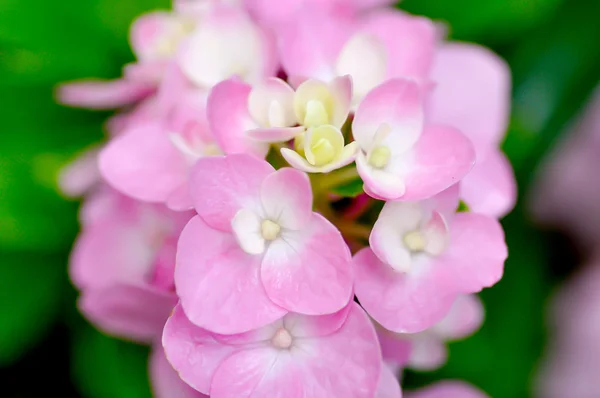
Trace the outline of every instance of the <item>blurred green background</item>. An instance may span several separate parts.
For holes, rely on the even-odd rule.
[[[80,318],[75,306],[76,293],[71,286],[66,271],[69,251],[77,232],[77,203],[60,197],[55,179],[60,168],[86,147],[103,139],[102,124],[109,113],[67,109],[54,104],[53,89],[58,82],[88,77],[119,77],[122,65],[133,59],[127,43],[128,26],[135,16],[152,9],[169,7],[169,0],[63,0],[59,2],[44,0],[0,0],[0,237],[0,378],[4,397],[31,397],[50,392],[95,398],[150,397],[146,372],[147,348],[104,337]],[[537,165],[590,95],[600,78],[600,23],[600,0],[405,0],[400,7],[414,13],[449,22],[451,39],[473,41],[491,47],[508,61],[513,71],[513,108],[511,126],[503,146],[515,167],[522,199],[526,196]],[[529,397],[531,380],[545,343],[544,309],[550,292],[572,271],[579,258],[566,237],[555,232],[541,231],[531,222],[522,201],[504,221],[510,253],[504,278],[498,285],[481,293],[488,314],[483,328],[468,340],[450,345],[450,362],[436,373],[407,373],[404,385],[412,388],[441,378],[461,378],[472,382],[494,397]],[[43,383],[36,383],[38,375],[43,375]]]

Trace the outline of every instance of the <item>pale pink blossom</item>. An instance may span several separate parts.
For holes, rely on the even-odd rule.
[[[370,238],[371,248],[366,248],[357,253],[354,258],[356,295],[365,309],[374,319],[388,330],[404,333],[416,333],[431,327],[446,315],[455,299],[460,295],[477,292],[496,283],[502,276],[507,250],[501,225],[491,217],[473,213],[453,213],[458,201],[456,187],[429,200],[418,202],[387,202],[373,228]]]
[[[195,390],[185,383],[181,379],[166,358],[162,345],[160,341],[153,346],[149,362],[149,373],[153,392],[155,398],[208,398],[208,396]]]
[[[387,81],[368,93],[358,107],[352,125],[353,135],[360,148],[356,161],[357,169],[365,184],[365,192],[378,199],[395,200],[419,200],[428,198],[459,182],[469,171],[475,162],[475,154],[472,143],[464,135],[454,128],[438,125],[427,124],[425,119],[422,88],[417,82],[407,79],[394,79]]]
[[[381,327],[377,328],[379,340],[382,348],[382,354],[385,362],[392,367],[409,368],[421,371],[429,371],[437,369],[447,361],[447,352],[446,343],[466,338],[475,332],[481,325],[483,321],[483,309],[481,301],[474,295],[464,295],[458,297],[454,302],[448,313],[442,320],[423,332],[412,334],[394,333],[388,331]]]
[[[191,176],[191,194],[198,216],[194,217],[182,232],[179,242],[175,278],[177,291],[184,309],[192,322],[206,329],[220,333],[240,333],[262,326],[282,317],[288,311],[317,315],[332,313],[344,307],[351,298],[352,276],[350,252],[338,230],[322,216],[312,212],[312,193],[307,175],[289,167],[276,171],[268,163],[246,155],[231,155],[224,157],[203,158],[197,161]]]
[[[506,62],[487,49],[473,44],[447,43],[442,46],[436,54],[430,78],[433,83],[433,87],[427,99],[426,116],[432,123],[438,123],[455,127],[468,137],[474,144],[477,160],[473,169],[461,181],[461,197],[469,206],[472,211],[499,218],[505,215],[513,208],[516,201],[516,182],[510,163],[499,147],[507,131],[510,109],[511,83],[510,71]]]
[[[291,313],[263,327],[242,334],[222,335],[211,333],[194,325],[186,317],[181,307],[177,306],[165,327],[163,340],[166,356],[183,380],[196,389],[215,398],[241,398],[253,396],[279,398],[303,397],[310,398],[328,398],[333,397],[366,398],[374,397],[379,383],[382,364],[375,331],[364,311],[355,303],[350,303],[346,308],[334,314],[322,316],[306,316]]]

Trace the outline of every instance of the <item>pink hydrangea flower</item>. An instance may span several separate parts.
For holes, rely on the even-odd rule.
[[[475,153],[470,140],[454,128],[437,125],[430,125],[425,123],[422,88],[414,81],[406,79],[392,79],[382,84],[368,93],[358,107],[352,125],[353,136],[361,149],[356,160],[357,169],[365,184],[365,192],[376,198],[390,200],[419,200],[428,198],[446,189],[460,181],[469,171],[475,162]]]
[[[155,93],[162,78],[168,64],[174,57],[182,40],[193,30],[195,23],[194,19],[184,15],[172,12],[158,11],[140,16],[131,26],[130,43],[138,62],[125,66],[123,78],[110,81],[92,80],[64,84],[59,88],[58,97],[63,104],[96,109],[106,109],[119,108],[142,100]]]
[[[198,216],[194,217],[182,232],[179,242],[175,278],[177,291],[187,315],[193,323],[217,333],[241,333],[262,326],[282,317],[288,310],[311,315],[321,315],[338,311],[349,302],[352,291],[352,276],[350,252],[338,230],[322,216],[312,212],[312,195],[308,177],[303,173],[287,167],[276,171],[267,163],[246,154],[199,159],[192,172],[191,193]]]
[[[356,295],[365,309],[374,319],[388,330],[404,333],[415,333],[427,329],[443,318],[449,310],[451,305],[459,295],[477,292],[496,283],[502,276],[504,262],[508,255],[502,228],[496,220],[488,216],[472,213],[454,213],[458,200],[458,193],[455,187],[429,200],[418,202],[387,202],[373,228],[370,238],[371,248],[366,248],[357,253],[354,258]]]
[[[439,123],[457,128],[473,142],[478,160],[473,169],[461,182],[461,197],[469,206],[472,211],[499,218],[505,215],[513,208],[516,201],[516,184],[511,165],[506,157],[499,148],[507,129],[510,110],[510,94],[511,83],[510,70],[504,61],[487,49],[472,44],[446,43],[437,52],[431,75],[434,86],[427,100],[426,115],[432,123]]]
[[[104,189],[97,192],[90,204],[93,208],[83,210],[86,215],[83,230],[76,242],[70,261],[70,275],[74,285],[82,291],[78,306],[86,317],[105,332],[137,341],[151,342],[161,328],[177,300],[174,291],[173,273],[175,262],[175,249],[178,235],[191,215],[187,213],[174,213],[157,206],[142,204],[120,195],[109,189]]]
[[[209,395],[213,398],[239,398],[255,396],[324,398],[328,397],[373,398],[379,384],[382,362],[375,331],[364,311],[355,303],[350,303],[346,308],[334,314],[322,316],[306,316],[291,313],[261,328],[241,334],[231,335],[214,334],[196,326],[187,319],[181,307],[177,307],[164,328],[163,343],[167,357],[182,379],[199,391]]]
[[[292,166],[303,171],[325,173],[344,166],[352,162],[358,149],[356,143],[344,144],[344,137],[340,129],[348,117],[352,92],[352,82],[348,76],[343,76],[326,83],[312,79],[305,81],[295,90],[278,78],[271,78],[253,87],[236,79],[231,79],[216,85],[211,92],[207,106],[209,123],[216,136],[226,153],[251,153],[259,157],[265,157],[271,142],[284,142],[296,137],[296,151],[286,148],[281,149],[281,153]]]
[[[188,89],[178,93],[179,97],[170,108],[165,105],[170,111],[164,117],[160,114],[150,120],[134,123],[118,136],[111,140],[101,152],[99,158],[99,168],[102,175],[113,187],[126,194],[143,201],[165,203],[174,210],[188,210],[192,205],[189,196],[188,180],[191,167],[198,158],[221,154],[220,149],[213,137],[206,120],[205,103],[205,93],[196,89]]]
[[[308,78],[316,78],[327,82],[337,76],[350,75],[354,83],[354,93],[353,104],[355,105],[373,88],[391,78],[409,77],[425,81],[432,63],[438,36],[434,23],[424,18],[416,17],[397,11],[383,9],[369,13],[359,18],[355,15],[329,11],[319,12],[308,7],[304,12],[295,13],[295,23],[288,24],[281,29],[279,46],[282,64],[292,82],[298,82]]]
[[[481,325],[483,321],[483,308],[481,302],[476,295],[463,295],[456,299],[447,315],[439,322],[430,328],[422,332],[414,334],[404,334],[390,332],[381,327],[377,328],[380,343],[384,360],[387,364],[394,368],[409,368],[422,371],[429,371],[437,369],[445,363],[447,359],[446,342],[463,339],[475,332]]]
[[[407,392],[405,395],[406,398],[481,398],[490,398],[484,392],[462,381],[448,380],[444,380],[418,390]]]
[[[273,37],[252,21],[250,17],[242,8],[223,4],[214,3],[202,17],[201,23],[193,30],[182,45],[177,55],[177,62],[186,76],[199,88],[209,89],[214,85],[233,76],[237,76],[243,80],[253,83],[275,75],[279,64]]]

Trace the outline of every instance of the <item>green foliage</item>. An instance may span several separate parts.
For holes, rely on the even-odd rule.
[[[74,342],[72,364],[72,377],[84,396],[88,398],[150,398],[151,395],[147,371],[148,367],[148,348],[112,338],[102,334],[88,325],[87,325],[76,332]]]
[[[64,256],[50,255],[42,253],[16,253],[0,252],[0,315],[0,367],[9,363],[16,359],[25,351],[42,338],[59,313],[61,301],[61,287],[65,286]]]
[[[333,187],[330,192],[343,197],[348,197],[353,198],[364,192],[363,187],[363,182],[359,177],[357,179],[339,186]]]

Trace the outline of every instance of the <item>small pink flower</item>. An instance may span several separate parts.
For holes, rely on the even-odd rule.
[[[447,315],[439,322],[430,328],[422,332],[414,334],[407,334],[393,333],[381,328],[377,328],[384,361],[392,366],[404,367],[422,371],[429,371],[437,369],[445,363],[447,358],[446,342],[466,338],[477,330],[483,322],[483,308],[480,300],[474,295],[462,295],[456,299]]]
[[[214,85],[233,76],[237,76],[245,81],[254,83],[275,75],[278,67],[278,61],[273,37],[256,25],[242,8],[220,4],[215,4],[203,15],[201,21],[182,45],[177,57],[177,61],[186,76],[200,88],[209,89]]]
[[[439,123],[457,128],[473,142],[477,156],[477,161],[473,169],[461,182],[461,195],[472,211],[500,218],[506,214],[513,208],[516,201],[516,184],[511,165],[499,148],[507,129],[510,110],[511,82],[510,71],[505,61],[485,48],[471,44],[449,43],[441,47],[436,56],[431,76],[434,85],[427,102],[427,116],[432,123]]]
[[[447,380],[441,381],[426,387],[418,390],[407,392],[405,395],[406,398],[490,398],[484,392],[462,381]]]
[[[377,392],[374,398],[402,398],[402,393],[399,382],[398,378],[394,374],[390,367],[384,364],[381,366],[381,370],[378,388]]]
[[[316,12],[312,9],[307,9],[295,16],[295,21],[281,28],[280,41],[280,50],[282,65],[293,83],[309,78],[316,78],[327,82],[338,76],[351,75],[354,85],[353,105],[356,106],[369,91],[390,78],[409,77],[425,81],[433,59],[437,38],[434,23],[424,18],[416,17],[397,11],[388,10],[374,11],[361,18],[333,12]]]
[[[192,324],[186,317],[181,307],[177,306],[164,329],[163,344],[168,359],[184,381],[199,391],[209,395],[213,398],[275,397],[288,398],[296,397],[317,398],[343,397],[354,398],[369,398],[374,397],[379,381],[382,364],[375,331],[364,311],[355,303],[350,303],[346,308],[334,314],[322,316],[306,316],[291,313],[259,329],[236,335],[220,335],[211,333]]]
[[[365,184],[365,192],[376,198],[390,200],[419,200],[428,198],[457,183],[469,172],[475,162],[475,153],[470,140],[454,128],[437,125],[426,125],[424,118],[422,91],[419,85],[414,81],[405,79],[393,79],[382,84],[368,93],[358,107],[352,126],[354,137],[361,149],[356,161],[358,171]]]
[[[173,273],[175,262],[175,244],[180,231],[191,215],[187,213],[175,213],[158,206],[142,204],[120,195],[108,188],[97,192],[89,205],[84,205],[85,221],[81,235],[77,239],[70,261],[70,275],[74,285],[82,291],[79,306],[84,315],[105,332],[137,341],[149,341],[157,335],[177,300],[174,291]]]
[[[214,140],[208,126],[205,111],[205,94],[201,91],[193,89],[182,92],[166,118],[159,115],[153,119],[132,124],[122,133],[109,142],[101,152],[99,158],[99,169],[105,179],[114,187],[124,193],[142,201],[164,203],[174,210],[186,210],[192,208],[188,184],[190,169],[198,158],[221,154],[220,149]]]
[[[340,310],[351,299],[352,277],[350,252],[338,230],[322,216],[312,212],[312,195],[308,177],[303,173],[287,167],[276,171],[267,163],[246,154],[199,159],[192,172],[191,193],[198,216],[194,217],[182,232],[179,243],[175,276],[177,291],[187,315],[193,323],[217,333],[241,333],[270,323],[291,311],[312,315],[323,315]]]
[[[502,228],[496,220],[487,216],[471,213],[452,214],[457,204],[457,189],[453,188],[429,200],[420,202],[387,202],[373,228],[370,238],[371,248],[363,249],[354,256],[356,294],[364,308],[376,321],[389,330],[404,333],[416,333],[428,328],[443,318],[458,295],[477,292],[496,283],[502,276],[504,262],[508,254]]]

